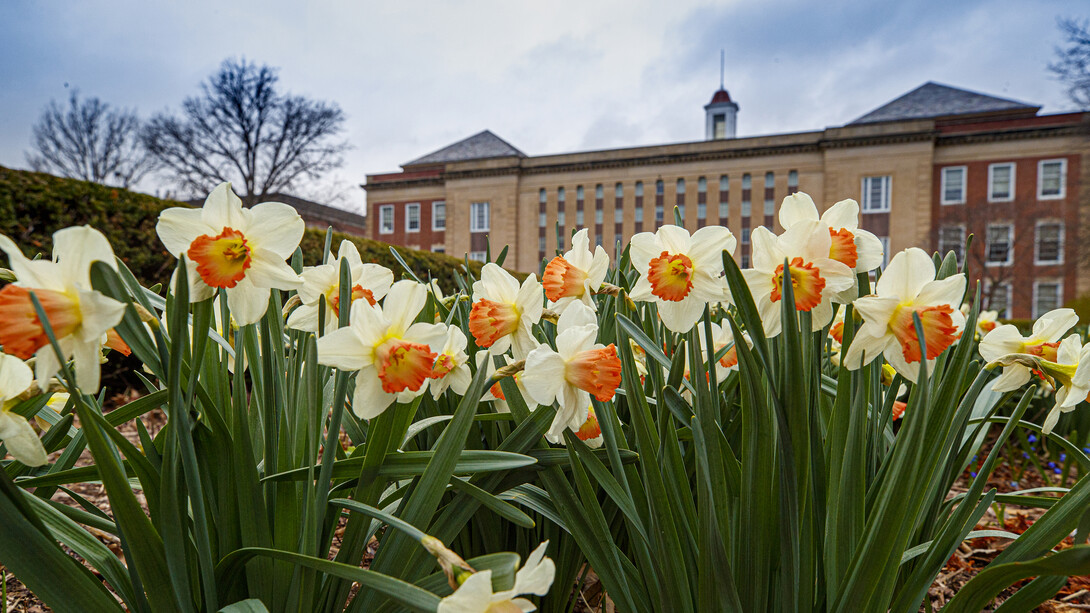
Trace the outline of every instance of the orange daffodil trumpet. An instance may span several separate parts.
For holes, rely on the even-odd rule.
[[[853,199],[840,200],[819,216],[816,205],[808,194],[800,192],[784,197],[779,213],[780,224],[786,229],[800,222],[819,221],[824,225],[830,236],[830,245],[828,257],[844,264],[857,273],[865,273],[881,266],[884,256],[881,242],[874,234],[859,228],[859,204]],[[857,294],[854,283],[853,286],[840,292],[834,298],[835,302],[845,303],[855,298]]]
[[[959,338],[966,319],[955,305],[960,305],[966,286],[966,278],[962,272],[937,281],[934,261],[921,248],[911,248],[894,256],[875,286],[876,294],[859,298],[853,304],[863,321],[845,355],[845,365],[850,369],[857,369],[882,355],[897,372],[912,382],[917,382],[921,360],[927,360],[930,372],[933,361]],[[922,353],[914,322],[914,315],[919,315],[925,336],[926,356]]]
[[[357,371],[353,401],[353,412],[362,419],[370,419],[379,415],[395,402],[407,402],[424,393],[434,371],[439,349],[444,347],[447,331],[443,324],[413,323],[427,300],[427,290],[419,283],[407,280],[394,283],[385,300],[387,307],[357,299],[351,306],[349,326],[338,329],[318,339],[317,343],[319,363],[343,370]]]
[[[738,358],[737,349],[734,345],[735,341],[731,327],[728,323],[724,321],[723,325],[711,323],[713,349],[717,353],[725,347],[731,346],[726,352],[716,363],[716,373],[717,381],[722,383],[730,372],[738,370]],[[700,348],[705,363],[712,357],[708,355],[704,328],[701,324],[698,328]],[[752,341],[748,335],[743,332],[743,337],[747,345],[752,347]]]
[[[14,356],[0,353],[0,439],[6,446],[9,453],[18,461],[28,466],[40,466],[47,463],[47,454],[42,443],[27,419],[9,410],[17,403],[16,398],[33,384],[33,376],[29,367],[21,360]]]
[[[793,223],[782,235],[776,236],[765,227],[757,227],[751,234],[753,257],[753,268],[742,271],[760,313],[766,335],[776,337],[782,330],[781,313],[784,284],[790,279],[796,310],[812,312],[812,331],[820,330],[833,319],[832,300],[855,285],[855,274],[849,266],[829,256],[832,240],[826,223],[818,220],[805,220]]]
[[[293,311],[287,321],[289,328],[312,332],[318,332],[320,303],[325,302],[325,334],[337,328],[340,309],[340,263],[342,259],[347,260],[350,270],[351,282],[350,301],[364,299],[373,305],[385,296],[394,280],[392,271],[378,264],[362,262],[357,247],[350,240],[342,240],[336,258],[329,254],[324,264],[305,268],[301,274],[303,283],[298,292],[302,305]]]
[[[591,394],[602,403],[612,399],[621,381],[621,364],[614,345],[604,346],[595,342],[599,328],[594,314],[586,305],[572,303],[557,321],[556,351],[547,345],[541,345],[528,354],[521,381],[527,393],[538,404],[548,406],[557,400],[559,409],[546,436],[551,442],[558,442],[566,428],[577,432],[587,420]]]
[[[979,346],[979,351],[982,357],[989,362],[993,362],[1009,354],[1029,354],[1051,362],[1057,362],[1058,350],[1062,336],[1078,323],[1079,317],[1073,309],[1063,308],[1048,312],[1035,321],[1030,336],[1023,337],[1018,328],[1010,324],[1000,325],[985,335]],[[997,392],[1014,391],[1032,380],[1032,369],[1020,363],[1014,363],[1003,368],[1002,372],[992,383],[991,389]]]
[[[158,235],[170,253],[178,258],[185,257],[190,280],[190,302],[197,302],[210,298],[218,288],[225,291],[231,313],[240,326],[256,323],[266,312],[271,289],[299,289],[303,282],[285,261],[297,248],[305,229],[303,220],[293,208],[285,204],[273,202],[261,203],[247,209],[233,192],[229,183],[222,183],[211,192],[202,209],[170,208],[161,213],[156,228]]]
[[[0,342],[4,352],[22,359],[35,358],[35,377],[44,391],[51,378],[60,371],[61,366],[39,319],[30,296],[32,291],[41,303],[64,357],[73,359],[77,383],[86,393],[96,393],[99,387],[101,349],[106,342],[108,333],[123,317],[125,305],[91,288],[90,268],[93,261],[101,261],[116,269],[116,261],[111,247],[103,234],[87,226],[64,228],[53,235],[53,260],[28,260],[10,239],[0,234],[0,249],[7,254],[17,281],[0,289]]]
[[[544,555],[549,541],[544,541],[528,557],[522,568],[517,571],[512,589],[493,593],[491,570],[482,570],[468,575],[454,593],[443,598],[438,605],[437,613],[520,613],[536,611],[535,605],[527,599],[517,597],[525,594],[544,595],[548,592],[555,578],[555,563]]]
[[[469,328],[479,347],[488,348],[493,355],[504,354],[510,347],[516,359],[524,359],[537,344],[532,335],[532,326],[540,321],[543,309],[542,286],[533,274],[529,275],[521,285],[510,273],[494,263],[486,263],[481,272],[481,279],[473,284],[473,301],[469,322]]]
[[[596,308],[591,295],[602,286],[609,266],[609,257],[603,247],[596,246],[594,252],[590,252],[588,230],[583,228],[572,237],[572,248],[562,256],[557,256],[547,264],[542,276],[542,284],[551,309],[561,314],[569,304],[577,300],[594,310]]]
[[[723,275],[723,251],[733,254],[737,241],[727,228],[720,226],[707,226],[690,235],[684,228],[672,225],[664,225],[655,233],[646,232],[637,234],[631,239],[630,254],[633,267],[641,274],[630,295],[631,300],[656,303],[659,315],[667,328],[676,333],[687,333],[700,318],[707,303],[727,301],[731,298]]]

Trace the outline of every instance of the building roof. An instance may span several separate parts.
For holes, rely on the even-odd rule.
[[[427,164],[437,164],[470,160],[513,156],[518,157],[527,157],[524,153],[487,129],[477,134],[406,163],[402,166],[407,166]]]
[[[931,118],[947,116],[1019,111],[1023,111],[1035,113],[1040,107],[1012,100],[992,96],[931,82],[928,82],[921,86],[851,122],[849,125],[858,124]]]
[[[721,88],[715,92],[709,104],[714,104],[727,102],[728,104],[731,100],[729,94],[725,88]]]

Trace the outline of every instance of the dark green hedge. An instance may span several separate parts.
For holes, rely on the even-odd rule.
[[[0,167],[0,234],[9,235],[31,258],[36,250],[46,256],[52,251],[51,236],[56,230],[73,225],[89,225],[103,231],[115,252],[144,284],[166,283],[175,261],[161,244],[155,232],[157,217],[162,209],[183,204],[138,193],[50,175]],[[421,279],[435,278],[446,292],[454,287],[454,271],[462,269],[463,262],[450,256],[427,252],[399,249],[406,262]],[[390,253],[388,244],[336,233],[333,240],[334,252],[342,239],[349,238],[356,244],[364,261],[382,264],[400,275],[403,269]],[[320,261],[326,232],[308,229],[302,241],[305,264],[314,264]],[[474,274],[479,273],[480,264],[472,263]]]

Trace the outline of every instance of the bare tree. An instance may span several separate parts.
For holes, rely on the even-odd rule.
[[[343,164],[342,154],[349,146],[337,138],[343,130],[344,114],[336,104],[279,93],[277,89],[279,78],[275,69],[265,65],[260,66],[243,60],[224,60],[219,70],[201,85],[201,95],[184,99],[180,115],[160,114],[150,119],[143,133],[143,141],[148,151],[184,190],[199,194],[206,193],[221,181],[233,181],[236,190],[250,204],[261,200],[269,194],[294,189],[303,178],[313,180]]]
[[[1090,25],[1086,22],[1068,18],[1059,18],[1058,25],[1064,37],[1066,46],[1055,48],[1056,60],[1048,65],[1049,71],[1066,86],[1069,99],[1082,110],[1090,109]]]
[[[115,109],[95,96],[81,101],[77,91],[71,91],[67,110],[53,100],[47,106],[33,130],[36,153],[26,152],[27,163],[37,171],[127,188],[136,182],[151,169],[151,163],[142,146],[139,136],[141,125],[135,111]]]

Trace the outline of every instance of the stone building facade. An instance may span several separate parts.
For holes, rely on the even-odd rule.
[[[488,241],[497,249],[509,245],[507,267],[534,273],[566,243],[572,231],[587,227],[592,241],[616,253],[634,234],[674,222],[674,206],[690,230],[714,223],[729,227],[740,241],[735,257],[745,267],[750,261],[749,231],[761,224],[780,231],[775,215],[785,195],[801,190],[810,194],[822,209],[845,197],[860,201],[862,226],[880,237],[892,253],[911,246],[954,251],[967,259],[971,276],[983,282],[987,303],[1007,317],[1028,318],[1090,291],[1089,250],[1081,247],[1085,212],[1090,211],[1090,163],[1090,113],[1040,115],[1038,107],[930,82],[845,125],[808,132],[739,138],[732,137],[737,106],[722,89],[705,108],[706,141],[530,157],[487,130],[403,165],[401,172],[367,175],[368,235],[388,243],[483,259]],[[725,107],[729,130],[714,127]],[[960,253],[969,234],[974,236],[968,255]]]

